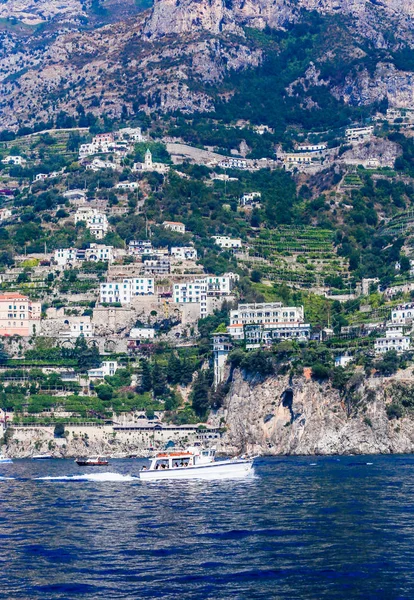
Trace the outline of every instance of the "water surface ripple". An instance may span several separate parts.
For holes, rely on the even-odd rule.
[[[391,456],[387,457],[293,458],[258,459],[255,478],[243,481],[141,483],[136,477],[143,460],[112,460],[110,466],[96,469],[79,467],[71,461],[15,461],[13,465],[0,465],[0,597],[10,600],[25,599],[178,599],[182,600],[257,599],[317,600],[382,599],[414,599],[414,456]],[[89,472],[93,477],[79,478]]]

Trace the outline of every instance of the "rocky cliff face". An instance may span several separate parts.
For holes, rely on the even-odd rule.
[[[380,20],[389,18],[397,20],[401,26],[408,29],[410,25],[410,18],[414,16],[414,4],[409,0],[386,0],[382,3],[363,0],[235,0],[229,2],[222,0],[155,0],[153,10],[146,26],[146,32],[154,36],[160,36],[168,34],[180,34],[202,30],[217,34],[223,32],[241,33],[243,26],[261,29],[267,26],[277,28],[300,19],[301,11],[306,10],[329,14],[341,13],[358,19],[362,28],[368,33]]]
[[[236,372],[224,406],[214,418],[218,424],[223,417],[228,429],[223,439],[221,450],[236,453],[243,451],[262,454],[284,454],[288,455],[335,454],[410,453],[414,451],[414,419],[407,417],[396,420],[388,420],[386,406],[391,401],[390,392],[396,380],[371,379],[363,381],[357,391],[358,409],[347,405],[340,393],[328,385],[301,378],[289,381],[289,377],[269,378],[264,381],[244,378],[240,372]]]
[[[218,97],[229,98],[234,92],[231,82],[220,89],[219,85],[229,74],[260,66],[267,55],[281,51],[278,42],[265,36],[246,34],[247,28],[260,29],[267,27],[286,30],[294,23],[303,22],[306,10],[329,16],[319,32],[313,58],[318,64],[312,70],[306,63],[303,73],[287,87],[286,93],[294,97],[294,84],[317,87],[326,86],[336,98],[352,105],[367,105],[387,98],[392,106],[411,106],[414,101],[414,78],[412,73],[399,70],[394,66],[392,53],[404,45],[414,46],[414,3],[410,0],[301,0],[156,0],[153,8],[146,13],[115,23],[111,16],[107,26],[81,32],[77,26],[52,28],[50,35],[34,33],[27,44],[10,31],[0,32],[0,126],[14,128],[47,120],[61,110],[74,114],[79,103],[88,111],[118,118],[124,107],[131,113],[142,110],[202,112],[214,110]],[[58,4],[41,0],[26,6],[33,18],[54,20],[87,14],[90,19],[89,3],[79,5],[78,0],[63,0]],[[116,16],[132,14],[132,0],[106,0],[108,14]],[[0,5],[0,16],[14,16],[22,10],[22,0],[10,0]],[[358,62],[366,55],[369,47],[377,52],[369,61],[369,71]],[[333,65],[330,76],[318,77],[318,71],[330,60]]]

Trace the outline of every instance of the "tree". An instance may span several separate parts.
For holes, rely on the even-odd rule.
[[[151,373],[149,365],[148,360],[142,358],[141,365],[141,382],[139,388],[141,393],[149,392],[152,388],[152,380]]]
[[[193,410],[200,419],[204,420],[207,416],[208,411],[210,407],[210,399],[209,397],[210,387],[204,371],[199,372],[196,380],[194,386],[191,396]]]
[[[185,358],[181,364],[181,372],[180,379],[179,383],[182,385],[187,385],[191,383],[193,378],[194,367],[191,361],[186,358]]]
[[[102,384],[96,387],[96,391],[99,399],[103,401],[109,401],[112,399],[113,395],[113,390],[111,386]]]
[[[402,407],[399,403],[395,402],[393,402],[387,406],[386,409],[387,416],[389,420],[395,419],[399,419],[403,417],[403,411]]]
[[[89,348],[83,335],[77,338],[74,350],[74,356],[77,360],[77,365],[80,371],[84,372],[90,369],[98,367],[100,363],[100,356],[98,348],[94,345]]]
[[[407,256],[403,255],[401,255],[400,260],[400,266],[401,272],[405,272],[404,273],[409,271],[411,267],[410,260]]]
[[[9,357],[9,356],[5,350],[4,345],[4,344],[0,342],[0,364],[4,364],[8,361]]]
[[[161,396],[166,393],[167,389],[166,378],[164,371],[158,362],[155,362],[152,372],[152,385],[153,391],[155,396]]]
[[[398,369],[399,363],[399,359],[396,350],[391,350],[386,352],[381,360],[376,361],[374,364],[375,367],[380,374],[384,376],[390,376],[394,374]]]
[[[177,384],[180,382],[182,374],[182,365],[180,360],[178,356],[173,352],[172,352],[169,358],[167,369],[167,379],[168,383],[173,384]]]
[[[330,368],[321,363],[317,362],[312,365],[312,377],[319,380],[328,379],[331,373]]]
[[[260,283],[262,277],[262,273],[258,270],[253,270],[251,274],[251,278],[252,282],[256,283]]]
[[[173,391],[171,394],[165,401],[164,407],[166,411],[170,411],[174,410],[178,407],[180,403],[179,398]]]

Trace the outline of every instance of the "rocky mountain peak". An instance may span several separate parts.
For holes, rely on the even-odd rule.
[[[159,36],[171,34],[181,34],[190,33],[202,30],[208,31],[212,34],[218,34],[224,31],[239,33],[242,32],[241,28],[236,24],[234,16],[231,10],[227,8],[223,0],[155,0],[152,12],[144,31],[151,36]]]

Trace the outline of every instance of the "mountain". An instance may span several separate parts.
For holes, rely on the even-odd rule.
[[[212,112],[233,100],[230,118],[244,117],[241,107],[255,103],[252,92],[263,88],[263,79],[272,78],[272,84],[266,89],[286,110],[312,114],[322,111],[339,110],[338,106],[377,108],[384,101],[396,106],[411,106],[414,93],[414,5],[408,0],[365,1],[358,0],[157,0],[152,8],[139,14],[130,2],[105,1],[82,4],[75,0],[60,3],[58,12],[55,3],[42,1],[25,8],[24,12],[45,21],[35,31],[27,32],[27,18],[20,13],[23,3],[17,0],[0,5],[3,16],[9,15],[9,26],[3,29],[0,56],[0,126],[16,129],[24,125],[46,122],[61,111],[74,114],[78,109],[117,118],[145,111],[196,113]],[[264,98],[252,120],[266,123],[272,108]],[[298,118],[304,124],[307,115]],[[358,113],[347,111],[347,117]]]

